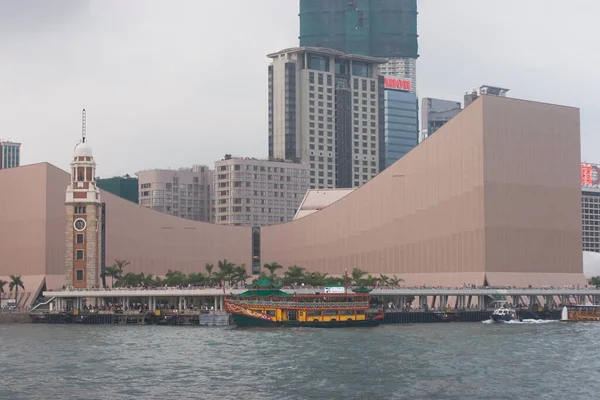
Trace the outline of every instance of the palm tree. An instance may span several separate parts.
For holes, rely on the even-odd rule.
[[[399,278],[395,275],[393,275],[393,277],[389,279],[389,284],[392,286],[397,287],[400,282],[404,282],[404,279],[400,278]]]
[[[294,265],[289,267],[288,266],[288,270],[284,272],[284,283],[287,284],[297,283],[301,283],[305,281],[305,268]]]
[[[209,285],[211,284],[213,276],[213,272],[214,265],[212,264],[206,263],[205,266],[205,268],[207,272],[207,280]]]
[[[117,267],[121,274],[122,274],[125,267],[131,264],[129,261],[116,259],[115,262],[116,267]]]
[[[217,268],[218,266],[219,271],[216,275],[217,281],[223,281],[223,283],[226,281],[231,281],[231,278],[233,273],[236,266],[236,264],[230,262],[226,259],[225,259],[221,261],[218,261]]]
[[[379,278],[374,277],[370,274],[368,274],[367,278],[363,279],[360,280],[362,284],[364,284],[367,286],[373,286],[377,283],[378,279]]]
[[[235,267],[234,271],[232,275],[232,283],[244,283],[252,276],[247,273],[245,264],[243,264],[240,266]]]
[[[276,271],[279,269],[283,269],[283,266],[275,262],[273,262],[269,264],[264,264],[264,266],[263,267],[268,270],[269,270],[270,274],[270,279],[273,280],[275,279]]]
[[[168,271],[165,276],[164,283],[168,286],[176,286],[183,285],[187,283],[187,278],[186,274],[180,271],[176,271],[168,270]]]
[[[4,290],[4,286],[9,282],[3,281],[5,280],[0,280],[0,301],[2,297],[3,292],[4,293],[5,293]],[[1,307],[1,303],[0,305]]]
[[[351,275],[352,277],[352,281],[357,285],[359,285],[359,283],[362,279],[363,276],[367,274],[367,272],[358,268],[354,268]]]
[[[122,272],[116,265],[112,265],[105,268],[105,275],[111,277],[111,286],[114,286],[114,280],[116,279],[118,280],[121,276]]]
[[[390,278],[388,276],[381,274],[378,280],[383,285],[388,285],[390,282]]]
[[[23,289],[24,289],[24,285],[21,279],[21,276],[18,276],[10,275],[11,282],[9,284],[9,290],[11,291],[15,290],[15,304],[18,308],[18,293],[19,287]]]

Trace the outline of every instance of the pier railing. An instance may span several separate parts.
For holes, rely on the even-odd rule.
[[[362,301],[348,302],[307,302],[303,301],[299,302],[293,301],[277,301],[255,300],[227,300],[229,303],[242,305],[246,305],[252,307],[290,308],[356,308],[366,309],[369,305],[368,301],[360,302]]]

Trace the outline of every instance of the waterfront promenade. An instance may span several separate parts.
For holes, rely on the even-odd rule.
[[[479,287],[457,288],[399,288],[374,288],[370,293],[378,302],[387,308],[430,309],[457,309],[471,308],[484,309],[494,302],[505,302],[515,306],[530,306],[537,305],[548,308],[553,308],[560,304],[600,304],[600,289],[591,287],[581,288],[562,287],[558,288],[547,287],[539,288],[499,288]],[[108,303],[121,305],[127,309],[133,304],[143,304],[151,311],[159,309],[161,305],[167,305],[181,311],[188,309],[207,307],[215,311],[224,311],[224,297],[231,295],[236,295],[245,292],[246,288],[215,288],[183,287],[179,288],[117,288],[109,289],[48,291],[43,293],[50,305],[50,309],[58,311],[73,308],[81,308],[87,305],[102,306]],[[291,288],[282,288],[286,293],[309,294],[321,293],[326,295],[327,287],[303,287]]]

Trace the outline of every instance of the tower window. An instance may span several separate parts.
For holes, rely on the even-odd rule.
[[[85,271],[81,270],[76,270],[76,280],[79,281],[83,281],[83,272]]]
[[[84,250],[80,249],[76,250],[76,260],[84,260]]]
[[[77,214],[85,214],[86,212],[86,207],[84,206],[78,206],[74,207],[74,213]]]
[[[79,244],[83,244],[84,242],[84,234],[77,234],[76,237],[76,243]]]

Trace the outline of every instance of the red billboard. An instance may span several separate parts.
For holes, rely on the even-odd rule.
[[[600,168],[598,165],[586,163],[581,163],[581,185],[591,186],[600,184]]]
[[[408,79],[404,79],[400,78],[384,77],[384,84],[385,88],[392,89],[398,89],[408,91],[410,91],[411,87],[411,81]]]

